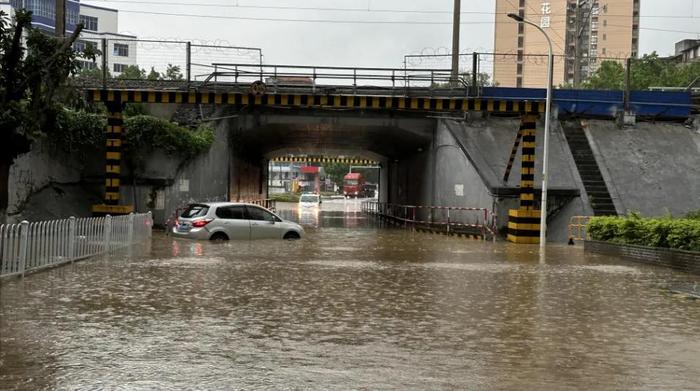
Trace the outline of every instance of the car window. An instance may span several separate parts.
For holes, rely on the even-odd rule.
[[[216,212],[216,216],[223,219],[243,220],[247,218],[245,218],[245,208],[242,206],[228,206],[222,207],[217,208]]]
[[[206,216],[209,210],[209,206],[198,204],[192,204],[187,207],[182,213],[179,217],[186,218],[193,218]]]
[[[249,220],[266,221],[278,221],[278,219],[271,213],[260,208],[252,207],[248,206],[247,208],[248,216]]]

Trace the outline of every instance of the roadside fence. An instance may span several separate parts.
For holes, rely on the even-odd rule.
[[[133,214],[121,216],[113,216],[82,218],[71,217],[67,219],[35,222],[24,221],[18,224],[10,224],[0,225],[0,277],[21,276],[29,272],[107,253],[151,239],[152,216],[150,212],[145,214]]]
[[[488,237],[495,241],[497,234],[496,214],[485,208],[476,208],[433,206],[420,206],[393,204],[374,201],[364,201],[361,205],[361,210],[367,214],[389,219],[402,224],[405,228],[424,229],[449,234],[478,234],[484,241]]]
[[[571,216],[568,227],[568,238],[579,241],[590,240],[590,236],[588,233],[588,224],[589,226],[591,216]]]

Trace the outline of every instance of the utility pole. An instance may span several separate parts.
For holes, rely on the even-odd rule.
[[[459,50],[460,46],[459,42],[460,28],[461,0],[454,0],[453,34],[452,57],[452,71],[451,80],[454,86],[457,84],[459,77]]]
[[[65,37],[66,23],[66,0],[55,0],[55,36],[61,38]]]

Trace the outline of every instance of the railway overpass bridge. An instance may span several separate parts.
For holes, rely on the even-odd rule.
[[[227,135],[216,142],[224,145],[212,164],[226,168],[190,173],[197,178],[189,187],[206,187],[216,182],[226,189],[216,197],[237,200],[265,198],[269,161],[286,155],[359,156],[381,165],[380,185],[382,201],[405,204],[481,207],[496,211],[512,242],[535,243],[539,230],[539,191],[536,186],[541,180],[541,129],[545,92],[537,89],[476,87],[468,80],[452,83],[449,70],[412,70],[410,75],[399,69],[377,68],[304,67],[217,64],[214,72],[200,82],[127,81],[112,79],[84,86],[89,101],[105,103],[109,113],[107,130],[104,203],[93,207],[93,212],[104,214],[129,213],[134,207],[125,202],[122,187],[121,147],[124,133],[122,113],[125,104],[136,103],[174,107],[211,108],[217,125]],[[564,117],[601,117],[611,119],[636,116],[677,119],[690,116],[690,95],[681,93],[556,90],[555,114]],[[589,214],[596,211],[590,199],[575,208],[570,207],[572,200],[586,198],[581,180],[587,173],[578,171],[571,139],[553,137],[550,219],[554,220],[561,211],[568,208],[568,214]],[[607,210],[616,210],[611,200]],[[335,81],[321,84],[319,79]]]

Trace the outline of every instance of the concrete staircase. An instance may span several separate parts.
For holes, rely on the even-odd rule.
[[[615,207],[590,145],[583,129],[578,121],[567,121],[562,123],[563,129],[569,146],[572,153],[578,170],[583,182],[584,187],[589,198],[595,216],[617,215]]]

